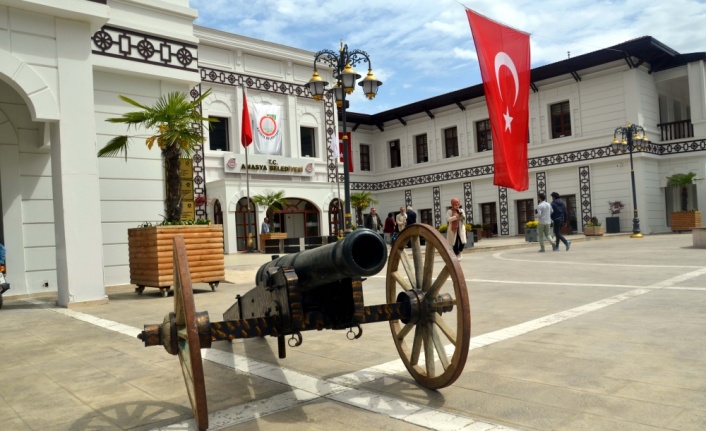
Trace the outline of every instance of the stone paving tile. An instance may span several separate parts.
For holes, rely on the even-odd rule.
[[[664,428],[631,422],[622,421],[590,414],[583,414],[566,423],[554,429],[557,431],[655,431],[664,430]]]

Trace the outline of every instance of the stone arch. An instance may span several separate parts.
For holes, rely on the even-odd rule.
[[[60,109],[56,98],[49,86],[35,70],[29,65],[10,53],[0,50],[0,78],[17,91],[27,103],[33,121],[56,121],[60,120]]]

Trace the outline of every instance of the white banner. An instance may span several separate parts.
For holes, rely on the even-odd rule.
[[[251,114],[256,130],[254,134],[255,154],[282,155],[282,111],[281,106],[276,105],[252,103],[252,107]]]

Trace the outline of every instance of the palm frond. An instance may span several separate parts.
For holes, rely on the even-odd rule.
[[[127,151],[129,144],[129,136],[125,135],[115,137],[108,142],[105,146],[98,151],[98,157],[112,157],[122,153],[124,153],[125,160],[127,161]]]

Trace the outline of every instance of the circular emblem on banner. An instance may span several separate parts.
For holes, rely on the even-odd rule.
[[[232,169],[236,167],[237,163],[235,158],[230,158],[227,162],[227,166]]]
[[[262,116],[259,121],[259,128],[262,134],[266,137],[270,137],[274,136],[277,132],[277,124],[275,119],[270,116]]]
[[[314,168],[312,163],[308,163],[305,168],[306,172],[310,173],[313,172]]]

